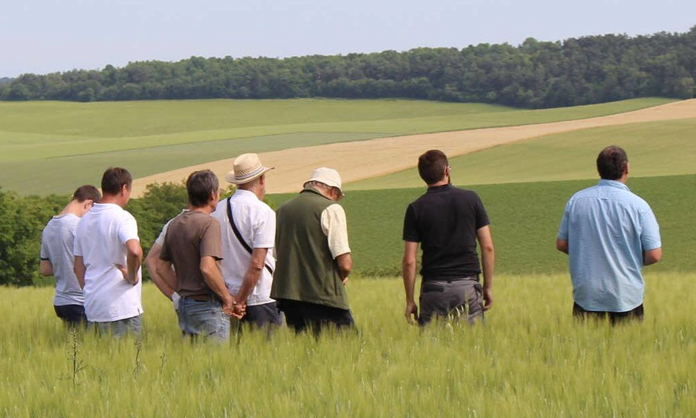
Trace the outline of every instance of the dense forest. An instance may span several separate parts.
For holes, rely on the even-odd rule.
[[[44,75],[24,74],[8,83],[0,84],[0,100],[43,100],[96,101],[174,99],[231,98],[247,99],[324,97],[333,98],[406,98],[464,102],[485,102],[532,108],[578,105],[649,96],[692,98],[696,93],[696,25],[687,33],[659,33],[648,36],[605,35],[574,38],[556,42],[540,42],[530,37],[517,47],[507,44],[481,44],[464,48],[419,48],[404,52],[388,51],[379,53],[296,57],[283,59],[263,58],[208,58],[194,57],[173,63],[157,61],[133,62],[120,69],[109,65],[102,70],[78,70]]]

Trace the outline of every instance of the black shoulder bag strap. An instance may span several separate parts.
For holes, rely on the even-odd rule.
[[[227,216],[232,229],[235,235],[239,242],[248,253],[251,254],[253,253],[253,250],[243,238],[240,232],[236,226],[232,213],[231,204],[231,195],[227,200]],[[273,269],[266,263],[264,263],[266,269],[272,276],[274,273]]]

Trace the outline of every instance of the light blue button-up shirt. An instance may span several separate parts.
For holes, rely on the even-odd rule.
[[[585,310],[592,311],[625,312],[631,310],[643,304],[644,282],[642,274],[643,252],[656,249],[661,247],[659,228],[655,216],[647,202],[631,192],[625,184],[610,180],[600,180],[598,184],[577,193],[567,202],[558,235],[559,240],[568,241],[570,271],[573,287],[573,296],[576,303]]]

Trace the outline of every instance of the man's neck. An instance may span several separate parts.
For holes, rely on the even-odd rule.
[[[65,208],[60,212],[59,216],[70,214],[80,217],[82,216],[82,212],[80,208],[82,204],[78,202],[75,200],[73,200],[65,206]]]
[[[122,200],[116,195],[104,195],[99,203],[104,204],[114,204],[119,206],[123,209],[125,205],[122,204]]]
[[[620,178],[613,180],[607,180],[610,181],[614,181],[622,183],[622,184],[626,184],[627,182],[627,176],[625,175]]]
[[[258,187],[248,188],[250,189],[241,188],[241,187],[238,189],[243,190],[249,192],[253,194],[261,201],[263,201],[264,197],[264,195],[263,190],[262,190]]]
[[[436,183],[427,186],[430,188],[433,187],[439,187],[451,184],[448,178],[446,178]]]
[[[214,207],[210,205],[204,205],[206,206],[196,207],[190,207],[189,210],[191,212],[200,212],[209,215],[214,211]]]

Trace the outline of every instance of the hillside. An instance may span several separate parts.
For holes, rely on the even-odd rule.
[[[494,105],[395,100],[349,100],[302,99],[298,100],[222,100],[91,103],[40,102],[0,103],[0,187],[24,194],[69,193],[79,184],[97,183],[104,169],[112,164],[126,167],[138,178],[228,158],[247,152],[261,153],[394,136],[490,127],[553,122],[615,114],[669,103],[668,99],[640,99],[596,105],[542,110],[523,110]],[[328,155],[323,164],[331,164],[341,155]],[[287,158],[278,167],[299,163]],[[177,183],[187,173],[171,179]],[[229,170],[229,163],[221,169]]]

